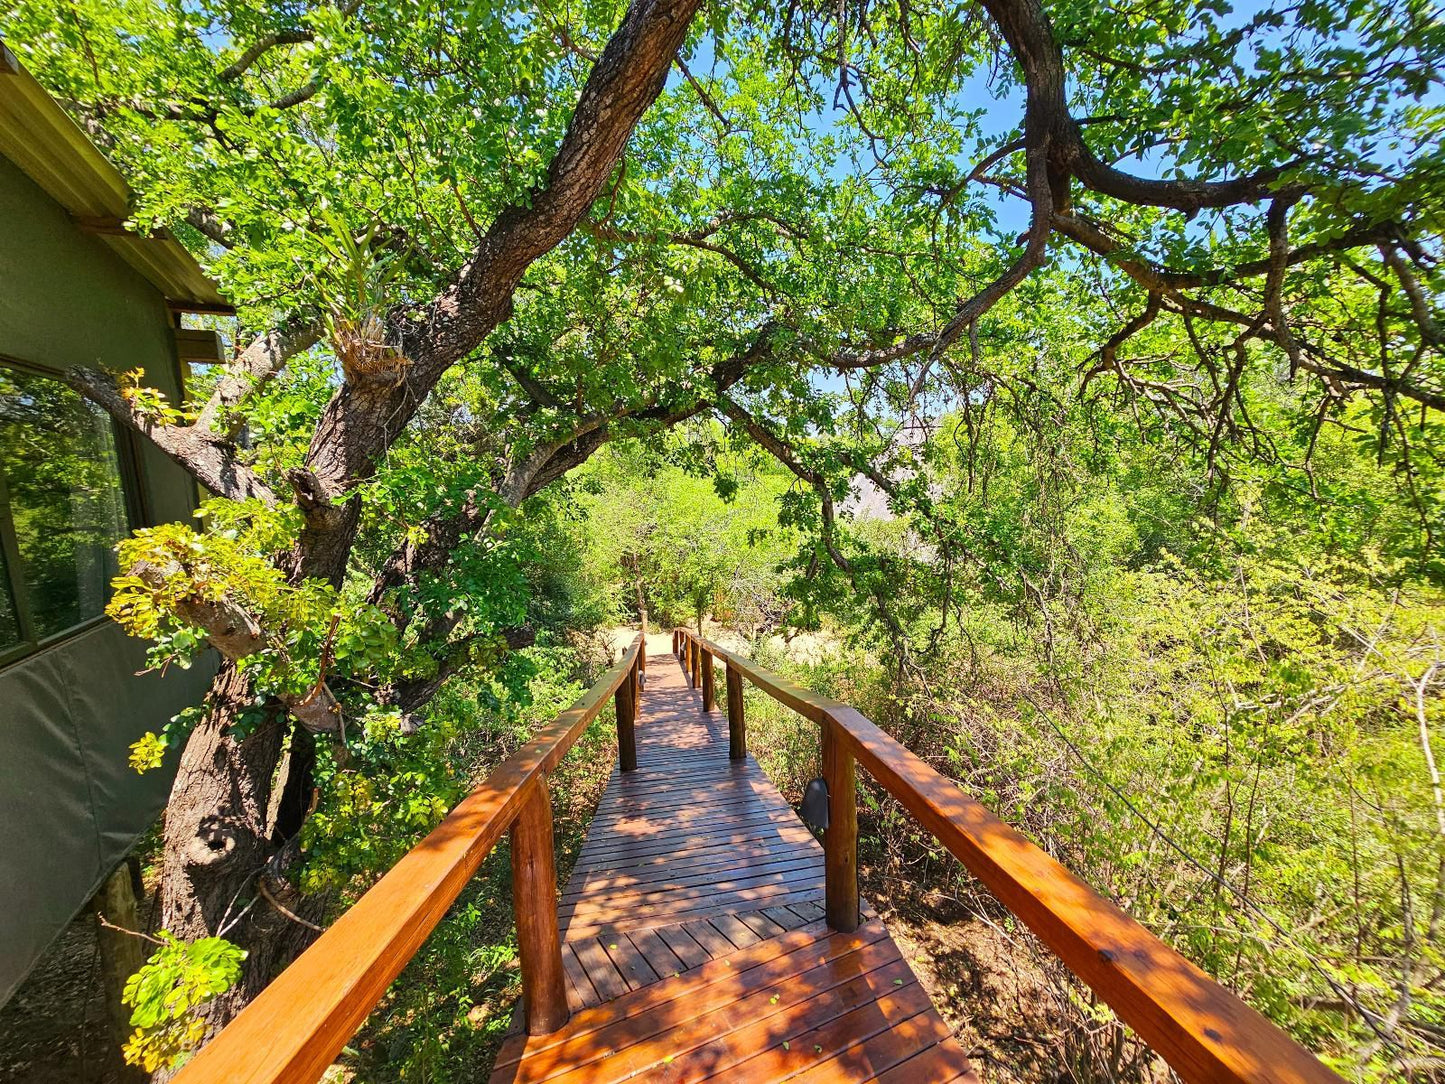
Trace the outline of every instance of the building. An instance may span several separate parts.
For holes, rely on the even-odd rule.
[[[143,368],[144,383],[182,400],[182,359],[200,349],[212,363],[220,354],[214,333],[179,330],[179,313],[230,311],[184,246],[168,235],[141,237],[123,230],[132,194],[120,174],[0,42],[0,826],[0,1003],[5,1002],[53,938],[74,917],[159,814],[172,781],[168,771],[137,774],[127,763],[131,743],[201,697],[209,675],[202,666],[185,672],[143,674],[145,649],[102,615],[115,565],[114,543],[134,527],[191,517],[197,489],[185,472],[74,393],[57,375],[78,364],[118,372]]]

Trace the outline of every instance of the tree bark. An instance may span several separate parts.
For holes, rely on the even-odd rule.
[[[480,344],[512,312],[512,294],[529,266],[567,237],[602,190],[637,122],[659,94],[701,0],[634,0],[591,72],[543,184],[521,203],[503,210],[449,285],[422,310],[393,312],[387,337],[405,363],[393,379],[350,374],[322,410],[303,466],[286,475],[304,519],[298,543],[277,564],[295,582],[314,577],[338,587],[346,575],[360,518],[361,501],[344,499],[366,480],[446,370]],[[244,737],[232,730],[254,701],[248,681],[228,659],[212,684],[204,717],[186,742],[166,814],[164,867],[161,886],[163,927],[184,940],[220,935],[248,950],[240,983],[201,1009],[212,1031],[228,1022],[310,938],[321,907],[289,888],[285,866],[297,856],[294,831],[308,808],[310,739],[302,736],[282,773],[281,764],[294,723],[279,703]],[[253,472],[226,433],[234,409],[294,353],[309,346],[320,330],[312,320],[262,337],[229,369],[197,425],[167,425],[140,413],[111,378],[79,371],[74,385],[220,495],[275,505],[283,499]],[[515,475],[515,504],[582,460],[606,439],[604,419],[594,418],[543,451]],[[228,635],[252,631],[223,613],[194,611],[190,617],[215,617],[207,631],[224,653]],[[406,553],[386,575],[405,577],[415,572]],[[301,720],[313,698],[285,705]],[[340,727],[340,709],[322,713]]]
[[[161,884],[162,928],[186,940],[222,935],[248,952],[240,981],[227,993],[206,1004],[201,1011],[212,1032],[230,1020],[315,933],[258,896],[258,879],[266,878],[267,893],[295,915],[314,923],[322,910],[318,901],[301,898],[286,882],[282,859],[288,854],[274,839],[268,809],[291,724],[278,705],[244,738],[230,732],[253,699],[248,680],[229,663],[223,663],[208,694],[207,711],[185,746],[165,816],[165,857]],[[280,783],[289,790],[305,786],[305,771],[297,770]],[[303,770],[311,760],[305,755],[291,758]],[[279,807],[289,810],[296,804],[285,795]],[[250,911],[237,918],[251,900]]]

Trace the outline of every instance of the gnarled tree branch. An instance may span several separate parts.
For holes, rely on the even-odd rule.
[[[170,425],[159,421],[140,410],[124,395],[110,374],[85,368],[74,368],[65,373],[68,383],[87,398],[99,405],[124,425],[143,436],[211,491],[234,500],[260,500],[269,505],[277,504],[276,494],[240,459],[239,449],[228,439],[193,425]]]

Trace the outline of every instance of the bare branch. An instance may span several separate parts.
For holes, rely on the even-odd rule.
[[[319,74],[292,91],[264,104],[260,108],[275,110],[286,110],[302,104],[315,96],[325,84],[326,79]]]
[[[1086,373],[1081,382],[1081,390],[1087,386],[1095,376],[1110,370],[1122,372],[1117,356],[1118,349],[1126,342],[1155,321],[1161,310],[1161,298],[1159,293],[1151,291],[1148,295],[1148,300],[1144,310],[1132,318],[1100,348],[1100,361]]]
[[[230,239],[231,226],[209,209],[202,207],[192,207],[187,213],[185,221],[212,242],[228,249],[234,248],[234,242]]]
[[[731,126],[709,94],[693,75],[680,55],[676,61],[678,67],[693,90],[709,113],[714,117],[724,134],[731,131]]]
[[[1431,311],[1429,302],[1417,279],[1392,244],[1380,244],[1379,249],[1386,264],[1396,275],[1410,303],[1412,315],[1424,342],[1438,349],[1445,347],[1441,334]]]
[[[234,62],[220,72],[217,77],[219,81],[224,83],[236,81],[258,61],[269,52],[278,47],[309,42],[315,39],[314,31],[302,28],[293,28],[264,35],[251,44]],[[345,17],[353,14],[360,8],[360,0],[349,0],[338,9]]]
[[[776,288],[749,263],[732,250],[705,239],[721,227],[711,226],[703,231],[691,232],[658,232],[651,235],[617,229],[611,226],[583,219],[579,226],[593,236],[604,240],[633,243],[659,242],[706,251],[720,256],[738,269],[750,281],[769,294],[776,293]]]
[[[239,58],[219,73],[217,77],[220,82],[232,82],[237,80],[264,55],[277,47],[293,44],[298,44],[314,40],[314,32],[302,29],[276,31],[261,37],[244,51]]]

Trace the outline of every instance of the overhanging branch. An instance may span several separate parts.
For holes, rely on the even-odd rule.
[[[257,500],[273,506],[278,502],[275,493],[241,460],[239,450],[229,439],[192,425],[172,425],[161,422],[136,407],[122,392],[110,374],[85,368],[74,368],[65,373],[67,382],[83,395],[103,408],[126,427],[142,435],[212,492],[238,501]]]

